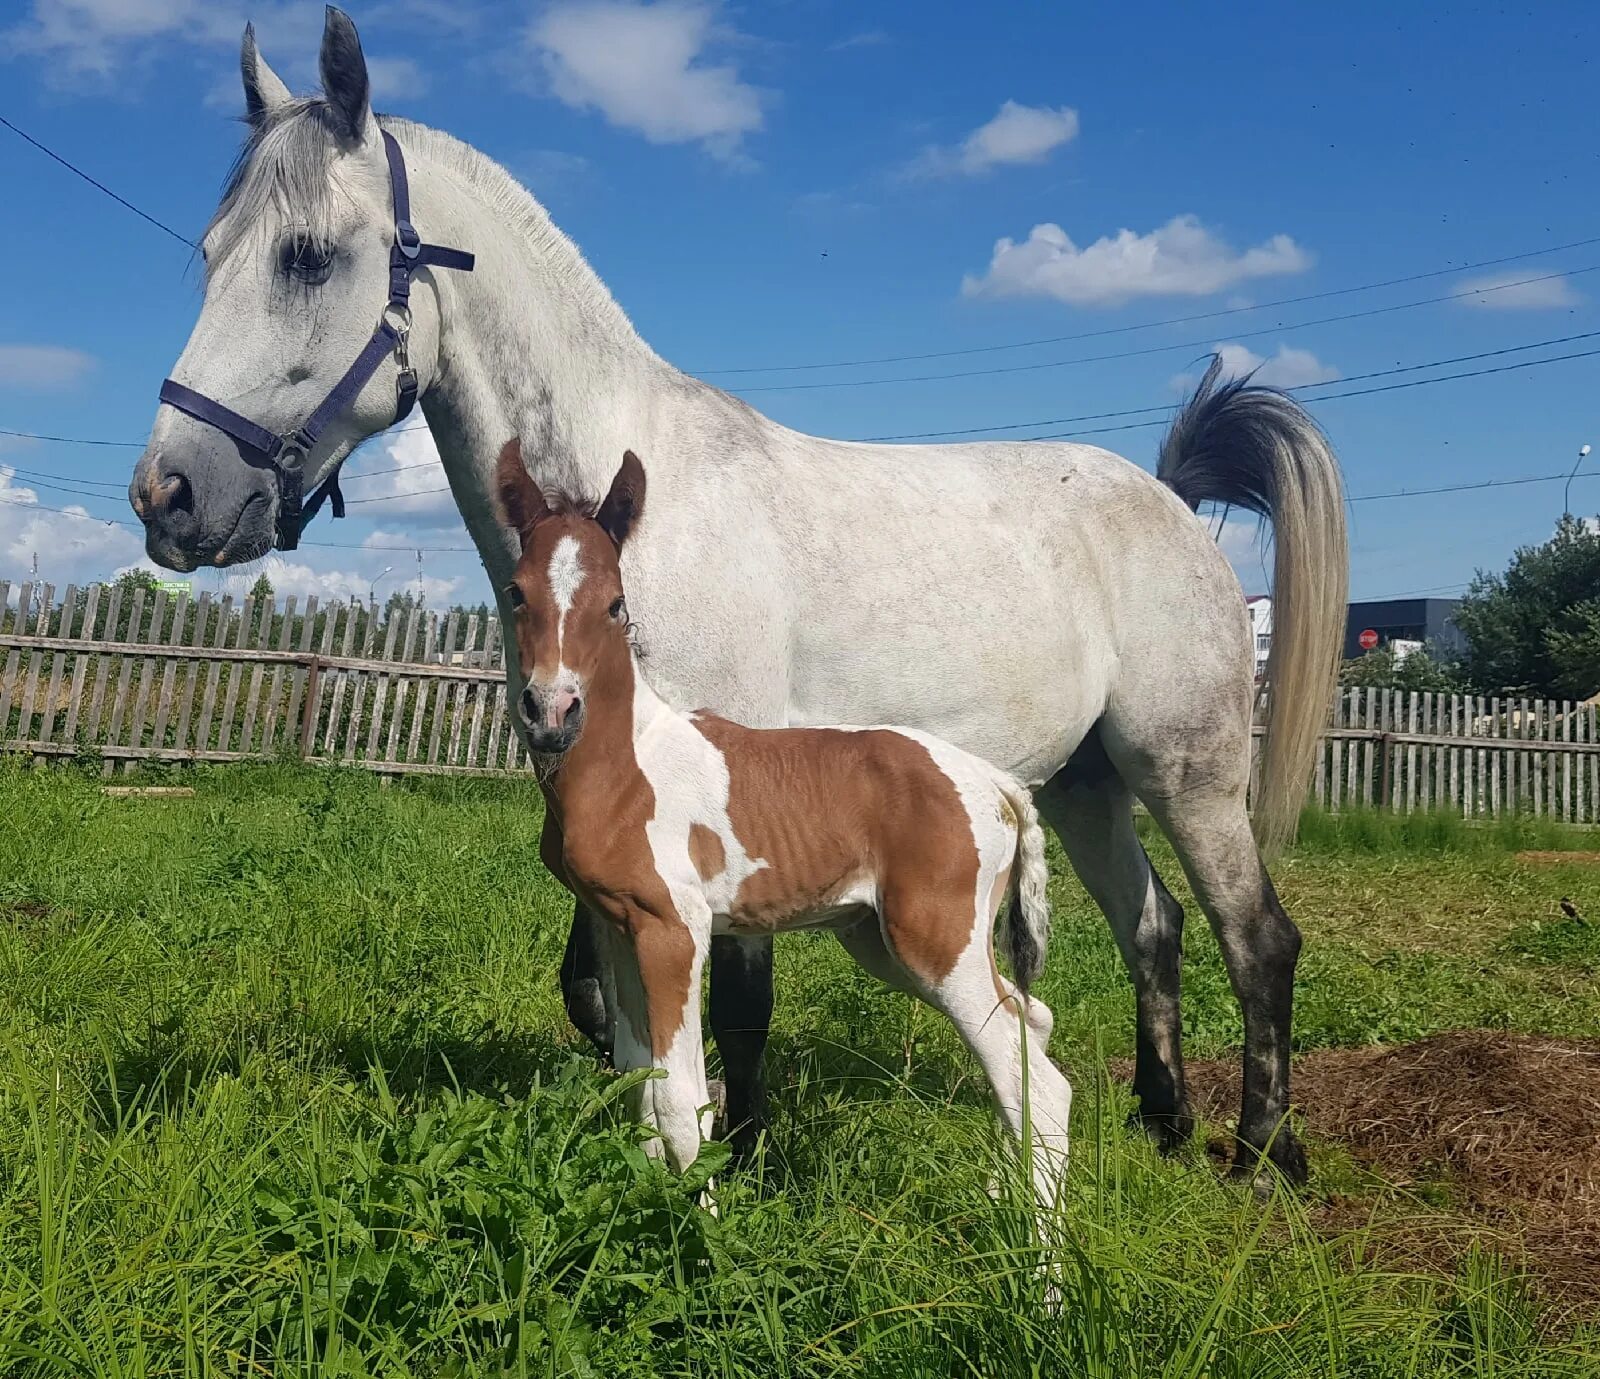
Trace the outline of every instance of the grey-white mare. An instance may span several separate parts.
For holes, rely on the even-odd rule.
[[[1165,436],[1156,477],[1095,445],[1031,442],[887,446],[799,435],[658,358],[536,200],[490,159],[444,133],[370,112],[367,68],[351,21],[330,9],[321,52],[322,93],[294,99],[245,36],[242,59],[249,137],[205,238],[204,305],[172,377],[281,435],[293,432],[365,345],[386,295],[394,222],[379,124],[399,141],[410,173],[413,220],[427,239],[476,253],[473,273],[416,272],[409,354],[450,487],[499,599],[519,554],[492,507],[495,455],[515,435],[544,491],[599,498],[625,449],[651,456],[651,507],[622,558],[631,607],[663,694],[753,724],[894,723],[935,733],[1023,778],[1114,933],[1137,990],[1136,1090],[1144,1123],[1165,1147],[1191,1133],[1180,1045],[1181,909],[1153,870],[1134,828],[1133,801],[1141,799],[1171,842],[1218,939],[1245,1022],[1244,1077],[1235,1171],[1255,1175],[1263,1154],[1292,1181],[1304,1179],[1305,1157],[1288,1123],[1291,998],[1300,934],[1279,903],[1261,857],[1292,832],[1333,683],[1344,623],[1347,553],[1339,466],[1316,425],[1283,394],[1206,375]],[[152,559],[177,570],[255,560],[274,545],[275,479],[224,433],[163,406],[130,485]],[[770,939],[720,939],[712,958],[711,1024],[725,1065],[729,1124],[744,1144],[762,1124],[761,1062],[772,1006]],[[1254,697],[1252,638],[1239,582],[1194,509],[1208,500],[1258,512],[1273,522],[1275,627],[1254,831],[1246,812]],[[306,490],[395,415],[395,367],[383,366],[305,460]],[[613,1027],[588,917],[578,913],[561,975],[570,1015],[603,1048]],[[508,640],[508,683],[519,693],[523,678]]]

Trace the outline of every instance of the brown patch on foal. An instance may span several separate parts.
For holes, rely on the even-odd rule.
[[[706,712],[694,716],[695,727],[724,754],[729,772],[728,814],[734,833],[747,854],[768,864],[742,881],[731,917],[739,928],[769,931],[795,912],[826,906],[866,869],[878,871],[886,937],[897,958],[927,986],[940,985],[970,942],[978,869],[977,848],[959,792],[922,744],[894,732],[823,729],[750,729]]]
[[[722,841],[715,831],[701,823],[697,822],[690,825],[688,840],[688,849],[691,861],[702,881],[709,881],[722,873],[726,864],[725,850]]]

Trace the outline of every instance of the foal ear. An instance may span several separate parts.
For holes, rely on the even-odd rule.
[[[368,70],[355,26],[347,14],[328,4],[319,62],[320,73],[327,105],[343,136],[354,141],[361,141],[365,136],[370,115]]]
[[[534,525],[548,514],[549,510],[540,491],[523,464],[519,438],[513,437],[502,449],[497,460],[495,493],[502,523],[517,532],[525,546]]]
[[[253,126],[259,126],[269,113],[290,101],[290,92],[282,81],[259,54],[252,24],[247,23],[243,35],[240,61],[246,108],[246,120]]]
[[[641,515],[644,502],[646,482],[643,465],[634,452],[628,450],[605,498],[597,512],[595,520],[607,533],[620,550]]]

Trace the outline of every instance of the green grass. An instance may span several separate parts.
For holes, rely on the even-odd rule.
[[[620,1080],[600,1074],[567,1029],[554,980],[570,906],[537,863],[538,795],[514,782],[423,783],[383,790],[368,776],[280,767],[193,773],[194,800],[110,800],[87,776],[0,767],[0,1375],[1078,1376],[1574,1376],[1598,1372],[1597,1332],[1548,1313],[1507,1265],[1480,1251],[1435,1277],[1401,1274],[1382,1246],[1382,1228],[1421,1203],[1374,1198],[1378,1227],[1330,1239],[1311,1227],[1317,1196],[1260,1207],[1219,1181],[1201,1153],[1164,1163],[1123,1127],[1128,1096],[1105,1076],[1105,1058],[1131,1051],[1131,995],[1104,925],[1054,854],[1056,929],[1040,993],[1058,1013],[1057,1055],[1076,1083],[1074,1161],[1048,1280],[1008,1147],[992,1125],[981,1080],[941,1018],[875,986],[823,935],[780,941],[771,1151],[750,1168],[728,1169],[712,1147],[688,1184],[664,1173],[617,1110]],[[1600,891],[1579,868],[1521,868],[1499,834],[1419,830],[1388,838],[1355,820],[1310,823],[1306,845],[1276,867],[1281,892],[1308,935],[1295,1033],[1301,1048],[1405,1038],[1465,1025],[1592,1034],[1600,1003],[1587,939],[1547,940],[1563,896],[1600,915]],[[1236,1049],[1239,1020],[1213,942],[1197,918],[1187,936],[1185,1016],[1192,1055]],[[1370,1191],[1336,1145],[1311,1145],[1323,1191]],[[719,1216],[700,1210],[694,1192],[713,1171]],[[1163,874],[1181,879],[1169,852],[1151,842]]]

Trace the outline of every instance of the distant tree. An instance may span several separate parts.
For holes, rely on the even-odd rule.
[[[1567,610],[1561,625],[1547,630],[1546,645],[1556,672],[1554,686],[1563,697],[1585,700],[1600,693],[1600,598],[1593,598],[1574,605]]]
[[[263,572],[256,579],[249,592],[249,596],[257,601],[258,607],[262,601],[271,602],[275,601],[275,590],[267,575]]]
[[[1398,657],[1393,646],[1382,646],[1343,663],[1340,679],[1341,686],[1421,692],[1457,692],[1467,687],[1459,666],[1434,648],[1424,647],[1413,650],[1403,657]]]
[[[158,591],[160,582],[156,575],[146,570],[137,568],[125,571],[116,578],[115,585],[122,593],[124,600],[130,599],[135,592],[142,589],[149,595]]]
[[[1582,684],[1585,696],[1600,688],[1600,679],[1592,674],[1597,664],[1591,650],[1596,644],[1594,604],[1600,597],[1600,532],[1591,524],[1564,515],[1548,543],[1519,548],[1504,574],[1478,574],[1452,617],[1469,644],[1463,667],[1473,688],[1485,694],[1517,693],[1545,697],[1576,693]]]

